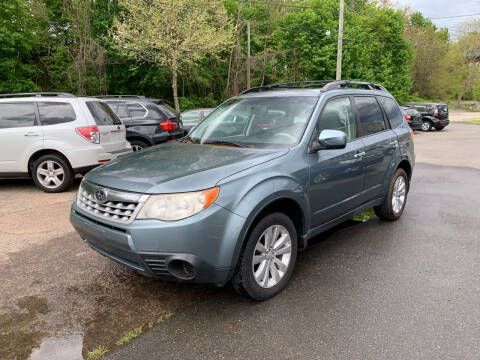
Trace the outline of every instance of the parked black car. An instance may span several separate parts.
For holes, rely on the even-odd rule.
[[[126,127],[126,137],[132,147],[133,151],[138,151],[144,148],[169,141],[175,140],[184,136],[184,130],[180,114],[177,112],[162,99],[154,99],[133,95],[112,95],[108,96],[99,96],[107,102]]]
[[[423,122],[421,113],[418,112],[415,108],[411,107],[407,107],[403,106],[402,109],[404,113],[404,116],[407,121],[408,124],[412,130],[421,130]]]
[[[445,128],[449,123],[449,117],[448,106],[443,103],[407,103],[403,106],[412,107],[414,108],[422,114],[422,131],[430,131],[433,127],[437,130],[441,130]]]

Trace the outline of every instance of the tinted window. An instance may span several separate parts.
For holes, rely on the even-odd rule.
[[[56,102],[38,102],[39,113],[40,117],[40,121],[42,125],[52,125],[70,122],[75,120],[76,116],[72,106],[68,103]]]
[[[0,128],[24,127],[35,126],[35,110],[33,102],[20,102],[16,103],[0,103]]]
[[[360,123],[361,125],[363,135],[368,135],[376,133],[385,130],[385,124],[382,111],[377,101],[374,97],[355,97],[355,103],[358,110]]]
[[[344,131],[347,136],[347,141],[356,138],[356,134],[355,119],[353,115],[351,103],[349,98],[338,98],[328,102],[325,106],[317,126],[318,135],[323,130],[327,129]]]
[[[130,113],[133,118],[138,117],[143,117],[145,116],[147,112],[146,110],[140,103],[136,102],[130,102],[126,104]]]
[[[109,105],[103,102],[95,101],[87,101],[86,104],[92,115],[97,125],[121,125],[122,123],[109,106]]]
[[[119,118],[124,119],[129,118],[130,116],[128,112],[124,102],[115,102],[107,101],[107,102],[112,109]]]
[[[166,103],[163,103],[160,105],[167,114],[170,117],[174,117],[178,115],[178,112],[172,107]]]
[[[403,116],[398,106],[394,100],[390,98],[384,97],[377,97],[380,102],[385,112],[390,123],[391,128],[395,128],[403,124]]]
[[[163,121],[167,119],[167,118],[165,115],[159,108],[156,104],[150,103],[152,104],[148,103],[146,104],[142,104],[146,107],[148,111],[148,117],[152,119]]]

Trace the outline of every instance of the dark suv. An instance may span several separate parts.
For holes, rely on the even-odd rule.
[[[126,138],[131,144],[133,151],[138,151],[144,148],[169,141],[175,140],[184,136],[184,132],[180,114],[171,107],[163,100],[146,98],[142,96],[128,95],[112,95],[110,96],[101,96],[110,106],[126,127]]]
[[[86,243],[100,253],[147,276],[197,283],[211,283],[221,286],[231,281],[236,290],[258,300],[263,300],[273,296],[285,287],[294,269],[298,250],[306,248],[312,238],[365,210],[372,208],[381,219],[392,221],[399,219],[405,207],[414,165],[413,131],[409,127],[395,99],[381,85],[344,81],[317,81],[271,85],[250,89],[220,105],[181,141],[176,141],[128,155],[89,172],[83,180],[72,206],[70,221]]]
[[[422,114],[422,125],[421,129],[424,131],[430,131],[433,127],[437,130],[443,130],[449,123],[449,115],[448,106],[443,103],[407,103],[403,106],[412,107]]]

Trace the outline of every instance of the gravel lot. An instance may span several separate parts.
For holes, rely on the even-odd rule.
[[[127,270],[90,250],[73,231],[68,221],[69,208],[75,190],[61,194],[46,194],[38,190],[28,181],[0,181],[0,271],[3,275],[0,291],[0,359],[80,359],[100,345],[107,347],[113,358],[238,358],[368,358],[372,359],[453,358],[476,359],[474,349],[480,347],[480,317],[478,303],[480,284],[480,249],[476,242],[480,214],[478,210],[480,175],[480,125],[453,123],[442,132],[415,133],[417,161],[414,183],[405,215],[400,222],[393,224],[382,223],[375,218],[365,223],[344,227],[318,239],[317,244],[302,255],[294,280],[285,292],[263,305],[239,298],[229,290],[154,281]],[[128,331],[140,327],[145,334],[123,345],[115,345]],[[273,336],[278,340],[265,343],[267,336]],[[271,332],[279,326],[283,330],[276,334]]]

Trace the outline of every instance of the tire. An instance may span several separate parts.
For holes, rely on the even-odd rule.
[[[145,148],[149,147],[149,145],[147,143],[140,140],[134,140],[130,141],[130,142],[133,151],[140,151]]]
[[[428,121],[423,121],[422,125],[421,130],[427,132],[431,130],[432,126],[432,124]]]
[[[406,204],[409,187],[409,182],[408,177],[406,173],[403,169],[399,168],[396,171],[390,182],[389,189],[387,194],[382,205],[374,207],[374,211],[379,218],[390,221],[395,221],[399,219],[403,213]],[[396,205],[395,208],[393,200],[395,190],[398,196],[402,193],[395,189],[397,184],[397,179],[403,178],[404,190],[403,196],[403,200],[398,208]],[[403,180],[398,180],[399,184]]]
[[[74,179],[74,174],[68,162],[61,156],[55,154],[43,155],[32,163],[32,177],[36,186],[47,193],[57,193],[66,191],[72,186]]]
[[[262,301],[270,298],[277,294],[284,289],[290,278],[294,270],[297,253],[297,235],[294,224],[289,217],[282,213],[273,213],[266,216],[258,222],[251,232],[244,248],[241,254],[232,282],[234,289],[240,294],[246,294],[255,300]],[[277,234],[277,240],[272,242],[271,251],[269,249],[265,235],[267,232],[272,235]],[[267,252],[263,253],[259,250],[262,246]],[[254,256],[258,263],[253,264]],[[263,273],[267,275],[262,275],[262,269],[267,269]],[[281,244],[281,240],[283,236],[285,241]]]

